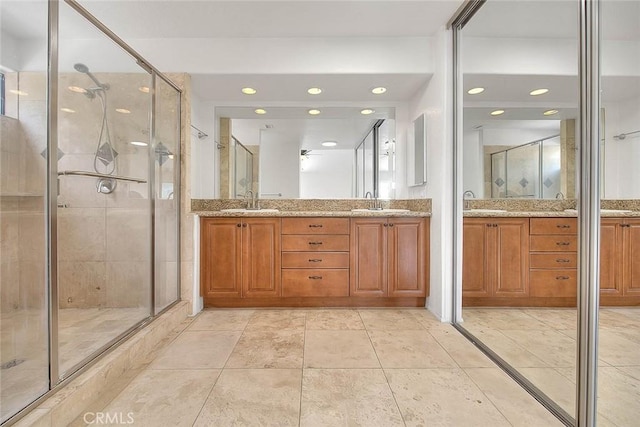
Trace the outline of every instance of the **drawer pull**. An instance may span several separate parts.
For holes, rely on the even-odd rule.
[[[570,242],[556,242],[556,245],[561,246],[566,246],[570,245]]]
[[[239,222],[237,225],[237,227],[241,227],[242,226]]]
[[[311,224],[310,223],[309,228],[321,228],[324,226],[321,224]]]
[[[308,262],[322,262],[322,259],[309,259]]]
[[[395,224],[391,223],[390,222],[389,227],[393,227],[394,225]]]
[[[321,280],[322,278],[322,276],[308,276],[309,279],[316,280]]]
[[[561,263],[568,263],[571,261],[568,259],[556,259],[556,262]]]
[[[571,278],[568,276],[556,276],[556,280],[567,280]]]
[[[564,225],[557,225],[557,228],[563,229],[567,229],[572,227],[570,225],[566,225],[562,224]]]
[[[320,242],[316,241],[313,241],[309,242],[309,245],[322,245],[322,244],[321,240]]]

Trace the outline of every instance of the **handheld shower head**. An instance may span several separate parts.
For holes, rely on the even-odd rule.
[[[92,79],[95,84],[99,87],[104,89],[108,89],[109,86],[107,84],[103,84],[90,72],[88,67],[84,64],[80,63],[76,63],[75,65],[74,63],[74,69],[79,72],[82,73],[86,74],[88,77]]]

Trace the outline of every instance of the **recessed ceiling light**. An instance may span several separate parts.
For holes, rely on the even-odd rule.
[[[317,87],[312,87],[307,90],[308,93],[312,95],[317,95],[321,93],[322,93],[322,89]]]
[[[375,112],[375,110],[371,109],[362,109],[360,113],[364,115],[369,115]]]
[[[149,145],[145,142],[137,141],[131,141],[130,144],[136,146],[145,147]]]
[[[337,142],[333,141],[325,141],[324,143],[323,141],[321,145],[327,147],[333,147],[337,145]]]
[[[69,86],[68,89],[69,90],[76,93],[87,93],[87,90],[81,87],[75,86]]]
[[[145,86],[142,86],[138,88],[139,91],[144,93],[148,93],[150,92],[150,88]]]
[[[76,111],[72,109],[64,107],[60,109],[61,111],[69,113],[75,113]]]
[[[496,116],[501,115],[505,113],[505,110],[495,110],[490,113],[492,116]]]
[[[544,113],[543,114],[543,115],[548,116],[557,114],[560,111],[553,109],[542,112]]]
[[[536,96],[540,95],[545,94],[550,91],[548,90],[550,89],[543,88],[539,88],[541,89],[536,89],[531,91],[530,94],[532,96]]]
[[[257,90],[253,88],[249,87],[245,87],[241,89],[242,93],[246,94],[247,95],[252,95],[257,93]]]
[[[467,93],[472,95],[479,94],[483,92],[484,92],[485,88],[481,87],[474,87],[476,88],[469,89],[467,92]]]
[[[29,93],[19,90],[9,90],[9,92],[20,96],[27,96],[28,94]]]
[[[322,112],[318,109],[310,109],[309,111],[308,109],[308,114],[313,115],[318,115]]]
[[[382,94],[386,92],[388,90],[384,87],[376,87],[371,90],[371,92],[374,94]]]
[[[265,114],[268,112],[264,109],[260,108],[254,110],[255,113],[261,115]]]
[[[130,110],[122,108],[118,108],[114,110],[117,112],[123,114],[130,114],[131,112]]]

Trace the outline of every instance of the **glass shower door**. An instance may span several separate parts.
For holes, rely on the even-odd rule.
[[[59,187],[57,217],[58,368],[62,379],[108,346],[151,314],[152,245],[149,152],[152,77],[124,50],[64,3],[60,3],[58,89],[58,175]]]

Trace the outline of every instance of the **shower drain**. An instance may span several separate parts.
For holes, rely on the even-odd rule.
[[[26,360],[24,359],[15,359],[8,361],[0,365],[0,369],[4,370],[7,369],[14,367],[24,362]]]

